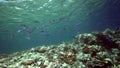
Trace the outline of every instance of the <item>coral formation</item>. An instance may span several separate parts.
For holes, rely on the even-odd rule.
[[[31,49],[26,51],[18,52],[8,55],[1,55],[0,58],[0,68],[35,68],[120,68],[120,33],[120,29],[116,28],[118,29],[114,30],[107,29],[103,32],[95,32],[87,34],[88,33],[82,34],[77,35],[74,41],[70,43],[63,43],[59,45],[43,46],[39,46],[35,48],[31,48]]]

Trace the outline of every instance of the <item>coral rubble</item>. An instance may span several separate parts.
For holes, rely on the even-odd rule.
[[[31,49],[26,51],[18,52],[8,55],[0,55],[0,68],[35,68],[120,68],[120,33],[120,29],[113,30],[107,29],[103,32],[95,32],[87,34],[88,33],[82,34],[80,34],[76,36],[74,41],[70,43],[63,43],[59,45],[43,46],[39,46],[35,48],[31,48]]]

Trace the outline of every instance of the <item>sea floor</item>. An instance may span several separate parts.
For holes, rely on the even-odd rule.
[[[86,33],[77,35],[73,41],[74,42],[68,43],[64,42],[59,45],[43,46],[39,46],[34,48],[32,48],[29,50],[24,51],[20,52],[16,52],[14,53],[9,55],[3,54],[0,55],[0,68],[120,68],[120,34],[120,30],[119,28],[115,30],[107,29],[106,30],[102,32],[98,32]]]

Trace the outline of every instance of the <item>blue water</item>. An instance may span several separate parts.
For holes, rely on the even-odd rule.
[[[0,0],[0,53],[13,53],[13,52],[25,50],[34,47],[42,45],[55,45],[59,44],[63,42],[68,42],[74,39],[75,35],[82,33],[88,33],[94,31],[102,31],[107,28],[115,29],[116,27],[120,27],[120,1],[118,0],[73,0],[28,0]]]

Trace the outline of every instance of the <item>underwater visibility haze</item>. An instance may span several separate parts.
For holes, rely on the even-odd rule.
[[[87,33],[95,31],[102,31],[107,28],[115,29],[116,27],[120,27],[120,1],[118,0],[0,0],[0,53],[13,53],[13,52],[25,50],[34,47],[42,45],[54,45],[59,44],[63,42],[68,42],[72,40],[78,34],[83,33]]]

